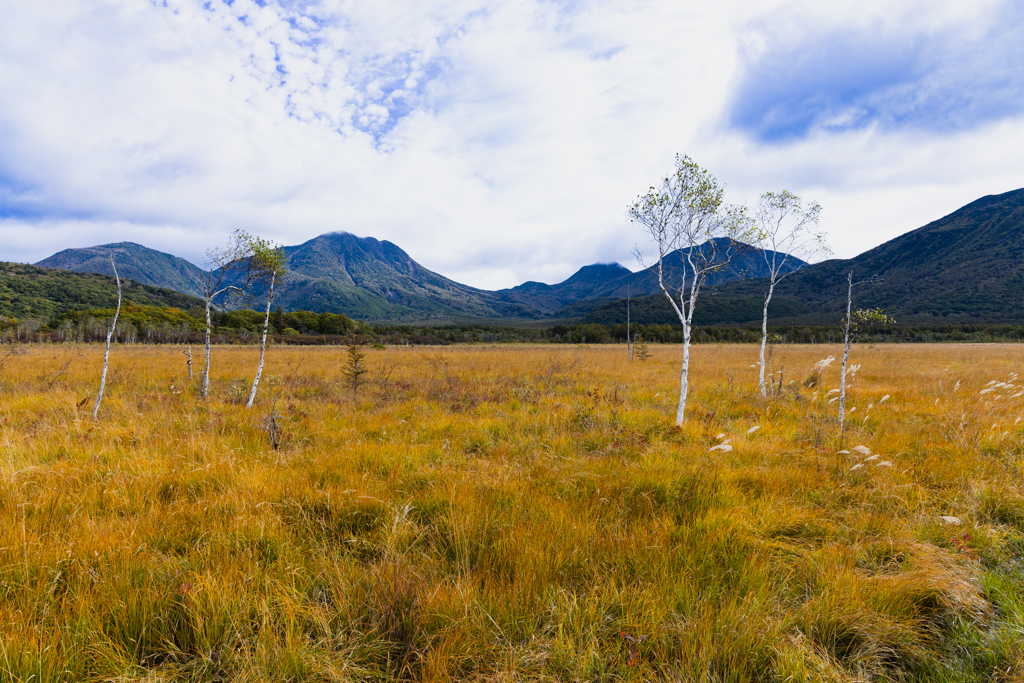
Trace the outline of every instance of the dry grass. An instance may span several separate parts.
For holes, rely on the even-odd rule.
[[[623,347],[391,348],[366,354],[374,383],[355,396],[342,383],[343,348],[273,348],[256,409],[242,407],[257,355],[253,348],[215,348],[211,400],[196,398],[179,348],[114,348],[101,420],[89,418],[103,348],[45,345],[8,359],[0,383],[0,681],[101,680],[645,680],[712,681],[1021,680],[1024,675],[1024,501],[1021,489],[1024,399],[1011,372],[1023,372],[1024,348],[1013,346],[858,346],[846,436],[840,445],[829,390],[839,386],[835,363],[805,386],[813,364],[837,349],[819,345],[777,349],[774,362],[791,379],[777,401],[761,402],[756,383],[756,348],[696,346],[689,418],[682,431],[671,429],[680,356],[676,347],[653,347],[653,360],[625,364]],[[275,395],[282,447],[274,451],[264,427]],[[726,439],[733,450],[708,450]]]

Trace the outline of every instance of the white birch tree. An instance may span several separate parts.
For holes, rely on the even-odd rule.
[[[211,340],[212,322],[211,311],[214,299],[224,293],[240,294],[252,284],[255,274],[252,267],[253,255],[250,238],[244,231],[236,230],[232,235],[226,247],[211,250],[207,252],[207,264],[210,270],[203,273],[201,284],[205,301],[205,361],[201,385],[201,392],[204,399],[209,393],[209,374],[211,358]],[[244,274],[238,284],[229,284],[227,280],[229,273],[240,271]]]
[[[249,237],[250,244],[253,254],[252,260],[254,273],[257,280],[268,282],[268,296],[261,342],[259,361],[258,366],[246,407],[251,409],[256,396],[264,365],[265,350],[268,331],[271,308],[274,297],[276,283],[284,278],[285,272],[286,256],[283,249],[269,242],[258,237]]]
[[[830,250],[826,243],[824,234],[817,230],[821,207],[816,201],[804,206],[800,198],[783,189],[780,193],[768,192],[761,195],[755,217],[757,244],[761,249],[768,271],[768,288],[764,299],[759,366],[759,386],[762,397],[767,397],[765,373],[766,369],[765,351],[767,339],[768,308],[776,286],[782,279],[795,270],[792,266],[796,259],[807,261],[829,254]]]
[[[680,427],[684,419],[689,386],[688,376],[693,315],[701,288],[710,276],[726,267],[749,246],[743,243],[752,236],[751,224],[741,207],[728,206],[724,202],[724,190],[713,176],[686,156],[676,155],[675,172],[639,198],[627,211],[632,223],[638,223],[652,239],[658,250],[657,262],[648,266],[657,274],[659,287],[669,301],[683,328],[683,359],[680,374],[680,392],[675,424]],[[677,251],[682,265],[681,269],[672,268],[665,259]],[[641,264],[646,266],[639,250],[635,253]]]
[[[105,388],[105,382],[108,370],[109,353],[110,349],[111,341],[115,331],[122,301],[122,290],[121,285],[114,261],[112,252],[109,256],[117,286],[118,301],[114,316],[107,334],[103,368],[101,375],[101,380],[93,412],[93,419],[98,419],[98,413],[102,400]]]

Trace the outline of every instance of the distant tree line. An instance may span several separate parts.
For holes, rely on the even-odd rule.
[[[521,327],[469,324],[422,326],[399,324],[369,325],[340,314],[299,311],[285,312],[278,308],[270,313],[269,332],[277,343],[302,345],[339,344],[350,342],[421,345],[519,343],[593,344],[626,343],[626,324],[605,325],[600,323],[558,324],[548,327]],[[118,343],[196,343],[201,340],[203,310],[197,307],[186,311],[171,307],[142,306],[125,301],[112,336]],[[0,338],[21,341],[86,342],[103,341],[114,312],[113,308],[66,312],[49,321],[0,316]],[[859,338],[865,343],[1024,342],[1024,325],[1000,324],[893,325],[865,329]],[[212,311],[216,343],[258,343],[265,313],[252,310]],[[839,326],[769,326],[772,343],[843,343],[843,329]],[[760,343],[762,330],[754,325],[740,326],[695,326],[692,331],[692,343]],[[677,324],[631,324],[631,339],[660,344],[677,344],[682,342],[682,328]]]
[[[371,329],[376,341],[394,344],[515,343],[609,344],[626,342],[626,324],[608,326],[595,323],[569,325],[559,324],[546,328],[523,328],[468,324],[439,326],[377,325]],[[981,325],[959,324],[924,325],[865,326],[858,339],[864,343],[920,343],[965,342],[969,343],[1024,342],[1024,325],[995,324]],[[838,324],[834,326],[768,326],[769,342],[776,344],[819,344],[844,343],[843,328]],[[759,326],[716,326],[694,327],[691,342],[700,344],[715,343],[755,344],[761,342],[762,332]],[[631,338],[659,344],[677,344],[682,342],[682,330],[679,325],[663,324],[644,325],[634,322],[630,327]]]
[[[122,343],[183,343],[197,340],[204,327],[204,312],[199,306],[185,311],[172,307],[140,306],[126,300],[115,327],[114,339]],[[47,322],[32,318],[0,317],[0,337],[26,341],[41,340],[88,342],[101,340],[106,337],[108,324],[114,318],[114,308],[64,312]],[[339,314],[303,311],[283,312],[279,307],[270,317],[270,334],[283,336],[322,335],[336,336],[371,335],[373,331],[366,324]],[[249,310],[211,311],[211,318],[219,341],[244,342],[255,340],[263,325],[265,313]]]
[[[342,336],[371,333],[371,329],[362,322],[355,321],[343,314],[325,313],[315,313],[308,311],[300,311],[284,312],[279,306],[270,316],[270,327],[274,334],[283,335],[338,335]],[[237,333],[255,333],[261,330],[264,321],[263,312],[248,310],[237,310],[214,314],[214,323],[221,332],[229,331]]]

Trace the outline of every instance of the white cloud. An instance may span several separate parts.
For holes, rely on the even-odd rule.
[[[13,0],[0,27],[0,216],[0,258],[35,261],[63,248],[129,239],[197,261],[237,226],[290,245],[338,229],[393,241],[427,267],[469,284],[494,288],[532,279],[557,282],[588,262],[617,260],[633,268],[629,250],[640,237],[623,216],[628,202],[669,169],[675,152],[688,153],[727,184],[734,199],[753,200],[761,190],[786,188],[825,204],[824,223],[840,256],[851,256],[984,195],[1020,186],[1024,120],[1005,117],[951,134],[871,128],[809,133],[783,144],[766,143],[728,126],[730,106],[750,60],[765,56],[776,42],[843,25],[878,26],[922,40],[956,25],[983,36],[1006,3],[830,3],[826,14],[818,3],[591,2],[349,2],[269,3],[178,0],[158,2]]]

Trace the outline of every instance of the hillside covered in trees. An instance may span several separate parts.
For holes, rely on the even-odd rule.
[[[65,270],[14,263],[0,262],[0,316],[22,319],[34,319],[47,322],[68,311],[80,311],[92,308],[113,308],[117,301],[117,291],[114,277],[91,273],[76,273]],[[123,295],[125,299],[142,306],[167,307],[186,309],[203,305],[200,299],[173,290],[144,285],[122,278]]]
[[[953,323],[1018,323],[1024,320],[1024,188],[1010,192],[984,197],[921,228],[909,232],[853,258],[831,260],[806,267],[785,278],[775,290],[778,297],[799,302],[806,308],[802,311],[779,312],[774,321],[779,324],[818,324],[839,319],[846,303],[846,274],[852,272],[855,281],[876,280],[857,286],[854,291],[856,305],[866,308],[880,307],[899,321],[918,324]],[[763,296],[764,284],[756,279],[724,284],[714,289],[719,296]]]

